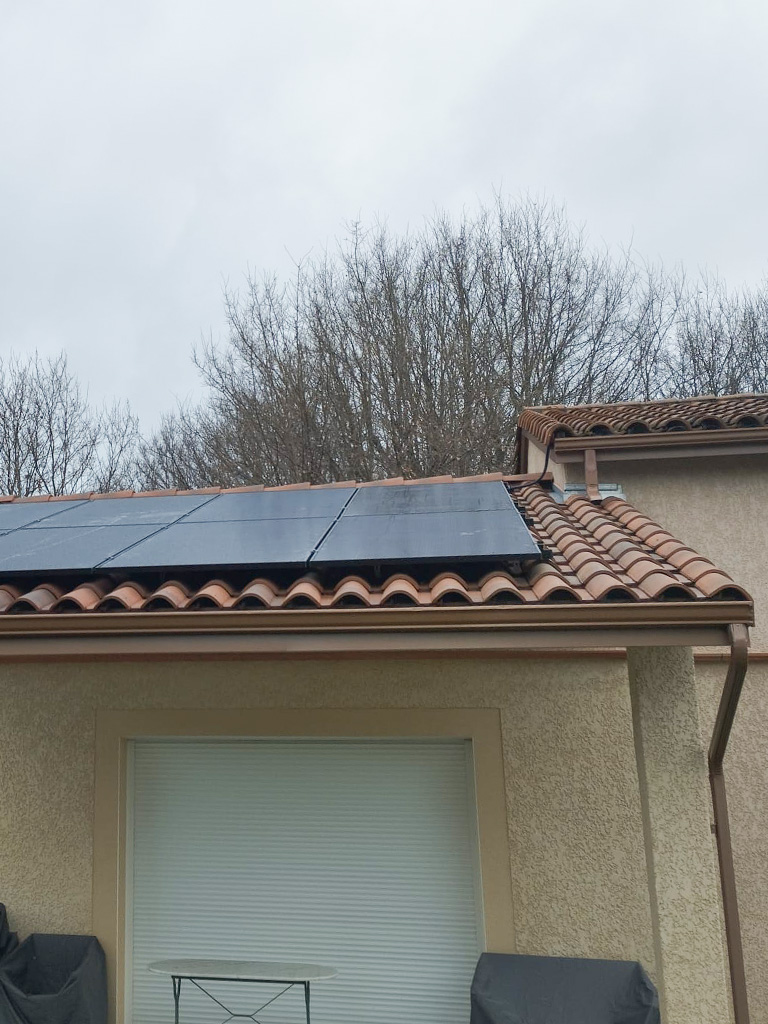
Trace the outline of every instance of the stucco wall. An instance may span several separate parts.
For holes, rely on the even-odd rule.
[[[755,601],[756,625],[751,631],[752,651],[768,653],[768,456],[744,456],[651,460],[630,462],[599,457],[600,480],[621,485],[629,501],[676,536],[726,570],[749,591]],[[754,1021],[768,1021],[768,797],[768,662],[752,659],[726,762],[726,772],[751,1012]],[[726,664],[697,663],[703,736],[710,736],[724,680]],[[569,480],[583,479],[582,466],[568,465]]]
[[[726,782],[732,832],[750,1009],[753,1022],[768,1022],[768,864],[768,662],[750,664],[725,763]],[[704,736],[710,736],[724,682],[725,664],[700,664],[696,667]]]
[[[8,906],[13,925],[21,930],[87,930],[91,927],[92,837],[95,709],[99,708],[314,707],[492,707],[501,709],[516,939],[520,952],[639,958],[654,972],[653,941],[626,663],[619,660],[455,660],[419,660],[174,663],[10,665],[0,666],[0,897]]]

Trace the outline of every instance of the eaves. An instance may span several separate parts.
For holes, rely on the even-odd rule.
[[[726,646],[730,624],[754,624],[752,601],[653,602],[628,603],[525,605],[474,607],[261,610],[247,611],[179,612],[29,615],[0,618],[0,661],[98,660],[115,658],[258,657],[317,655],[333,656],[419,652],[437,655],[473,651],[479,656],[517,650],[588,649],[635,646]]]

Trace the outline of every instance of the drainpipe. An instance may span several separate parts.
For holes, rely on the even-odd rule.
[[[734,862],[728,812],[723,762],[747,669],[749,644],[747,628],[741,624],[734,624],[729,627],[731,651],[727,673],[709,750],[709,774],[713,806],[714,826],[718,855],[735,1024],[750,1024],[741,931],[738,908]]]

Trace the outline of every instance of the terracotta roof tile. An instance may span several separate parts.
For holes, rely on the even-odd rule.
[[[98,607],[99,611],[114,611],[125,610],[134,611],[140,609],[144,604],[148,595],[147,591],[140,583],[129,581],[116,586],[104,596]]]
[[[761,427],[768,427],[768,394],[742,394],[727,396],[711,396],[643,402],[631,402],[574,406],[550,406],[524,408],[519,419],[519,429],[547,445],[558,437],[585,437],[597,435],[648,434],[664,434],[680,431],[712,431]]]

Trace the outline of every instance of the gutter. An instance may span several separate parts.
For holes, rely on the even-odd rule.
[[[712,796],[714,824],[718,855],[735,1024],[750,1024],[742,940],[737,897],[736,881],[726,793],[723,763],[748,665],[748,635],[746,627],[740,623],[729,626],[731,651],[726,678],[714,728],[708,756],[710,785]]]
[[[589,448],[604,449],[620,449],[637,450],[686,446],[708,448],[724,444],[768,444],[768,428],[764,427],[730,429],[659,432],[651,432],[640,434],[594,434],[582,436],[559,436],[554,439],[555,454],[570,451],[581,452]]]
[[[718,638],[708,642],[715,647],[728,644],[727,629],[730,624],[754,625],[754,610],[752,600],[646,601],[629,602],[524,602],[506,605],[455,605],[416,607],[324,608],[213,610],[30,613],[23,615],[0,615],[0,636],[5,641],[16,638],[120,636],[125,635],[274,634],[303,632],[311,634],[358,633],[398,635],[427,632],[438,634],[484,630],[509,632],[526,631],[545,633],[558,629],[590,634],[606,630],[715,630]]]

